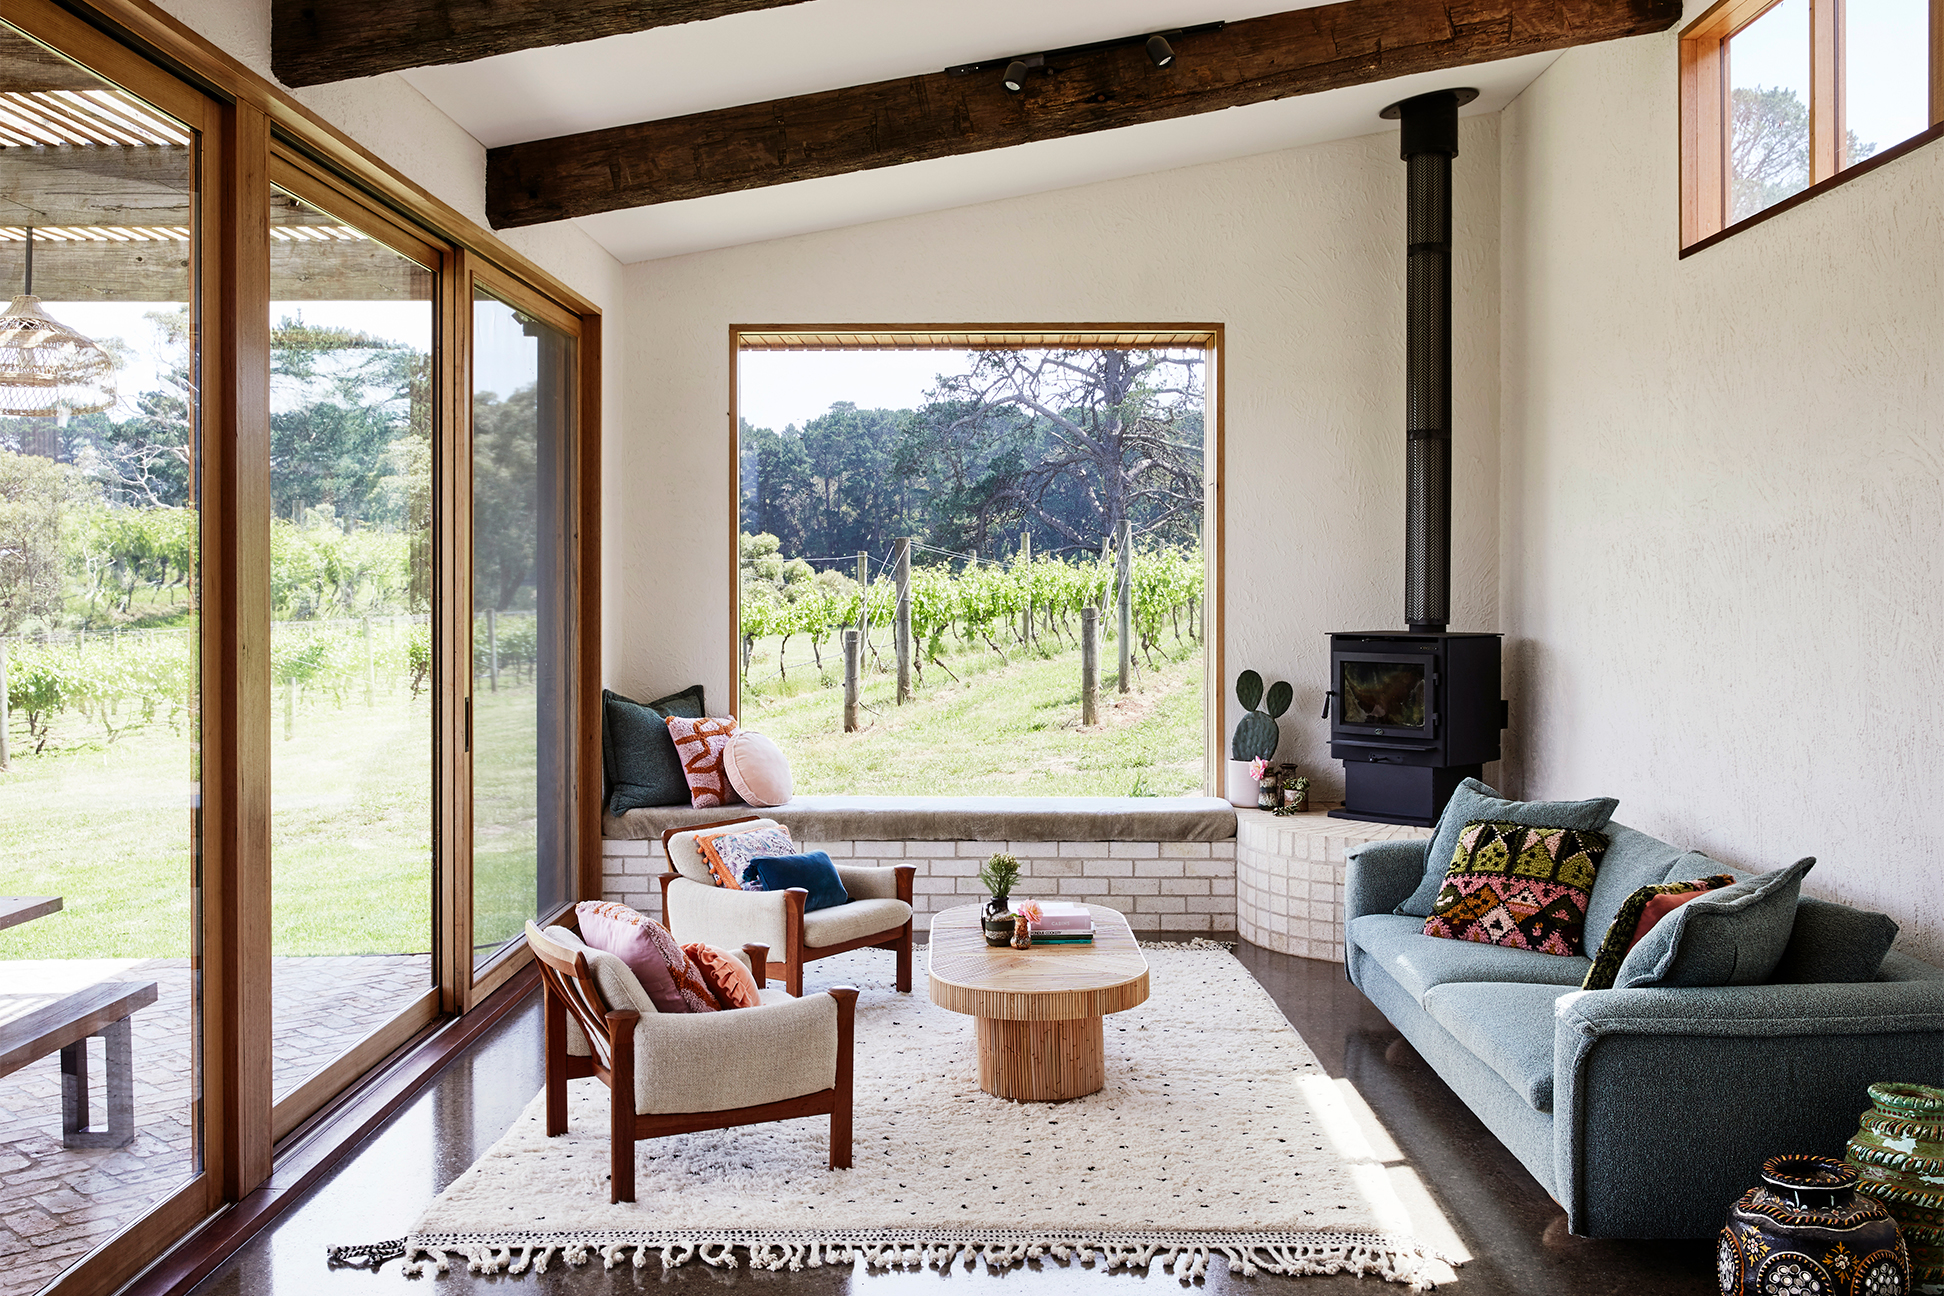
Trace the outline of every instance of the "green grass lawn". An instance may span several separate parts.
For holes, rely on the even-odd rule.
[[[927,661],[914,703],[896,705],[894,674],[866,673],[859,733],[842,732],[842,652],[825,645],[821,672],[800,636],[791,642],[787,673],[779,679],[776,640],[764,641],[752,656],[740,721],[777,741],[789,758],[796,792],[901,795],[1197,795],[1203,787],[1203,654],[1199,644],[1167,640],[1167,651],[1155,650],[1151,667],[1138,655],[1132,693],[1116,692],[1117,651],[1110,637],[1101,646],[1100,724],[1082,728],[1080,652],[1047,636],[1038,651],[1000,642],[1008,662],[983,644],[940,652],[947,671]],[[888,635],[874,634],[881,657],[889,664]]]
[[[0,958],[180,958],[191,952],[190,741],[163,722],[128,732],[113,741],[71,713],[57,721],[55,742],[37,756],[16,719],[13,770],[0,775],[0,894],[60,895],[63,912],[0,932]],[[327,696],[300,708],[291,740],[272,730],[273,953],[282,956],[428,952],[430,948],[432,782],[429,695],[399,687],[367,708],[354,691],[338,707]],[[531,686],[507,685],[499,693],[479,693],[475,713],[479,818],[476,893],[478,939],[493,944],[519,931],[534,902],[534,694]]]

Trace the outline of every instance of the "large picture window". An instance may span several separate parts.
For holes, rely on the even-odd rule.
[[[1796,200],[1931,139],[1944,115],[1944,62],[1935,54],[1940,23],[1937,0],[1720,0],[1681,35],[1682,183],[1681,241],[1684,251],[1782,209]]]
[[[785,749],[798,793],[1065,795],[1180,795],[1209,786],[1209,633],[1218,409],[1212,397],[1216,350],[1212,331],[1131,329],[1107,333],[873,331],[865,335],[746,329],[737,333],[736,715]]]

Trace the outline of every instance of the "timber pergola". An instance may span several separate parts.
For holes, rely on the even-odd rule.
[[[1465,6],[1442,0],[1344,0],[1335,3],[1171,35],[1177,57],[1167,69],[1156,69],[1138,41],[1049,55],[1017,94],[1006,91],[998,73],[946,71],[500,147],[488,151],[487,210],[495,228],[515,227],[1055,139],[1665,30],[1681,16],[1679,0],[1502,0]]]

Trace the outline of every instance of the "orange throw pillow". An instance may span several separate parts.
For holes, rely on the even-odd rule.
[[[730,784],[723,767],[723,750],[738,728],[733,717],[706,717],[693,719],[669,715],[665,720],[691,793],[692,805],[703,808],[735,803],[740,799]]]
[[[760,1006],[761,999],[753,974],[740,959],[725,950],[702,943],[691,943],[682,947],[692,966],[708,986],[724,1010]]]

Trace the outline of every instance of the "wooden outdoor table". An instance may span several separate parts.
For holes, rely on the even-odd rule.
[[[940,1007],[976,1018],[980,1088],[998,1097],[1027,1101],[1056,1101],[1092,1094],[1104,1086],[1104,1015],[1138,1006],[1149,996],[1149,968],[1123,915],[1109,908],[1090,905],[1096,935],[1092,945],[1039,944],[1026,951],[986,946],[981,927],[981,907],[973,904],[941,912],[932,920],[929,950],[930,998]]]
[[[0,930],[59,911],[62,907],[62,899],[58,897],[22,897],[0,896]]]

